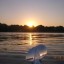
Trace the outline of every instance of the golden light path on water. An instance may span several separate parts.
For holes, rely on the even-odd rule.
[[[29,42],[30,40],[29,45],[32,45],[33,44],[32,39],[32,34],[30,32],[29,37]]]
[[[30,33],[29,32],[29,36],[28,45],[31,47],[33,47],[37,45],[38,44],[33,38],[36,36],[31,36],[34,34]]]

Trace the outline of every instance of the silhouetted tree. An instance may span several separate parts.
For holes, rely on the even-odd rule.
[[[44,30],[44,26],[40,25],[39,24],[36,28],[36,31],[41,32],[45,31]]]
[[[34,26],[30,28],[29,26],[25,25],[24,26],[20,25],[8,25],[0,23],[0,32],[64,32],[64,27],[62,26],[55,26],[57,27],[51,26],[47,26],[39,25],[35,27]]]
[[[8,30],[8,26],[5,24],[1,24],[0,22],[0,32],[7,32]]]

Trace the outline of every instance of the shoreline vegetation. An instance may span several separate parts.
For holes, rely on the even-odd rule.
[[[22,26],[23,25],[9,25],[1,23],[0,24],[0,32],[45,32],[58,33],[64,33],[64,26],[47,26],[39,25],[35,27],[35,26],[30,27],[26,25]]]

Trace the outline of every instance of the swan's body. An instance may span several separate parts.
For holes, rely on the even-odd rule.
[[[34,47],[28,51],[28,53],[26,57],[27,60],[30,61],[31,61],[35,64],[41,64],[39,60],[44,57],[47,53],[47,48],[43,45],[39,45],[35,47]]]

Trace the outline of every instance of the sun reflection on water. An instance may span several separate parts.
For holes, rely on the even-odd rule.
[[[30,40],[29,44],[32,45],[33,44],[32,39],[32,34],[30,32],[29,37],[29,42]]]

